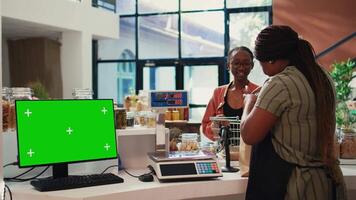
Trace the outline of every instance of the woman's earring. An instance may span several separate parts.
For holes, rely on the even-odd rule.
[[[270,64],[273,64],[275,62],[271,60],[267,62]]]

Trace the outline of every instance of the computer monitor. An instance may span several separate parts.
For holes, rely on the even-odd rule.
[[[117,158],[116,135],[114,124],[113,100],[95,100],[71,100],[18,100],[15,102],[17,122],[18,162],[19,168],[49,165],[53,165],[53,177],[56,178],[68,176],[68,164],[73,163]]]

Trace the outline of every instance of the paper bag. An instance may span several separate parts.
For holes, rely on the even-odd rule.
[[[241,136],[240,135],[240,140],[239,153],[240,151],[239,160],[240,172],[242,177],[248,177],[249,172],[249,168],[251,152],[251,145],[247,145],[243,140]]]

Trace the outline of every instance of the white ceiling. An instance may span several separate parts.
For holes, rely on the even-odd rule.
[[[61,30],[57,28],[29,22],[3,17],[2,20],[2,34],[3,38],[10,39],[19,39],[33,37],[45,37],[57,40],[60,38],[62,30]]]

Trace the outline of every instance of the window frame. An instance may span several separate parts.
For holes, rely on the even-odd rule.
[[[120,16],[120,18],[131,17],[135,17],[135,59],[127,60],[122,60],[118,59],[114,60],[98,60],[98,41],[94,40],[93,43],[93,84],[94,98],[97,98],[98,90],[97,92],[98,85],[97,76],[99,63],[112,62],[136,62],[136,93],[143,88],[143,68],[148,66],[153,67],[167,65],[172,66],[176,66],[176,89],[180,90],[184,88],[184,65],[202,65],[213,64],[219,66],[218,73],[218,86],[229,83],[230,80],[229,73],[226,69],[226,60],[230,45],[229,42],[230,35],[229,34],[229,18],[230,14],[234,13],[269,12],[269,24],[272,24],[272,4],[269,6],[249,7],[235,8],[226,8],[226,0],[224,0],[224,8],[220,9],[198,10],[193,10],[185,11],[181,10],[181,0],[178,0],[178,11],[171,12],[151,13],[138,13],[138,0],[135,0],[135,14],[127,14]],[[214,12],[212,11],[224,11],[224,25],[225,29],[224,38],[224,56],[220,57],[202,57],[186,58],[182,57],[182,40],[181,33],[182,25],[181,21],[183,13]],[[165,15],[167,14],[178,14],[178,58],[166,59],[139,59],[139,26],[138,21],[139,17],[144,16]],[[207,105],[200,105],[190,104],[191,107],[204,107]]]

